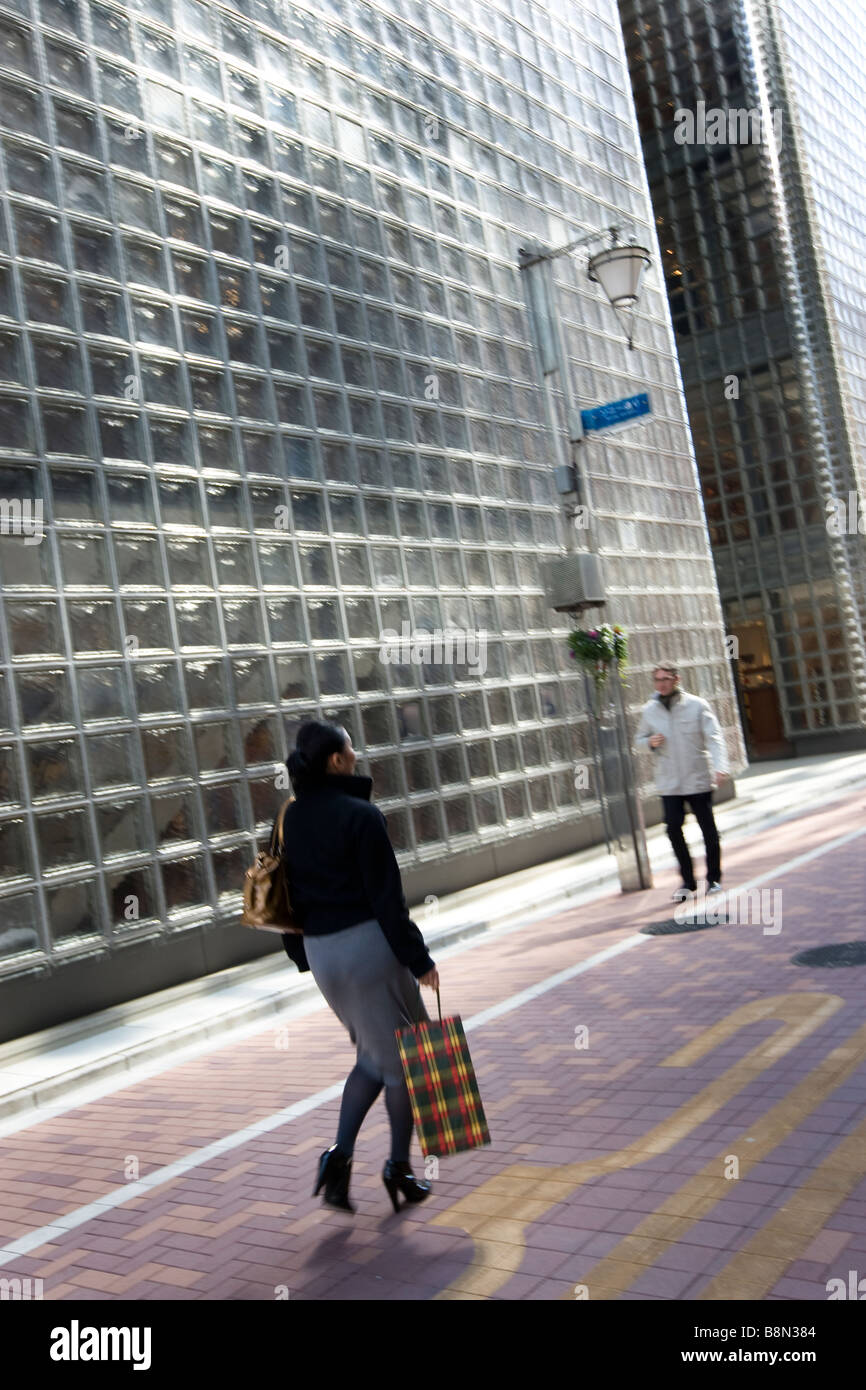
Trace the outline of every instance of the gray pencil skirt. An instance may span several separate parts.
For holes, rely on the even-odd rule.
[[[377,920],[370,919],[335,933],[304,937],[305,952],[315,981],[331,1009],[347,1030],[357,1049],[357,1063],[373,1079],[394,1085],[404,1078],[394,1030],[429,1018],[416,977],[397,960]]]

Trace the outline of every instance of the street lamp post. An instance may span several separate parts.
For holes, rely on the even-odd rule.
[[[555,479],[566,515],[566,555],[544,566],[544,583],[551,608],[576,615],[592,608],[604,609],[606,602],[602,565],[594,533],[591,491],[583,450],[585,438],[580,410],[576,404],[557,311],[551,261],[603,240],[605,233],[589,233],[553,251],[530,245],[518,250],[541,372],[546,411],[556,453]],[[616,859],[622,892],[652,887],[642,812],[638,796],[619,674],[616,665],[612,677],[613,696],[596,711],[588,677],[585,682],[594,760],[599,782],[599,796],[605,836]],[[618,228],[609,228],[611,244],[588,259],[587,278],[600,284],[626,331],[629,348],[633,348],[633,324],[643,271],[651,258],[644,247],[618,244]],[[577,520],[586,515],[585,548],[577,545]],[[564,420],[560,423],[554,386],[557,379],[562,393]],[[561,432],[564,423],[567,448]]]

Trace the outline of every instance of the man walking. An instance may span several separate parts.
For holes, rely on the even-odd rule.
[[[656,787],[662,800],[667,832],[680,867],[684,884],[673,893],[673,901],[684,901],[698,889],[693,864],[682,830],[687,802],[701,828],[706,850],[707,893],[721,892],[720,842],[712,810],[712,794],[729,769],[721,728],[707,701],[680,688],[678,668],[664,662],[654,669],[655,693],[643,708],[636,738],[639,747],[653,749]]]

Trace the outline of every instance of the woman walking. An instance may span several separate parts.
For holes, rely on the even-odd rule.
[[[283,935],[285,949],[301,970],[310,969],[321,992],[357,1047],[357,1060],[345,1083],[335,1144],[321,1155],[314,1195],[324,1187],[324,1203],[353,1213],[348,1194],[354,1144],[364,1119],[383,1088],[391,1132],[391,1154],[382,1177],[396,1212],[400,1191],[407,1202],[423,1201],[432,1185],[414,1178],[409,1159],[414,1120],[394,1030],[430,1018],[421,1000],[419,984],[438,989],[439,975],[416,925],[410,920],[397,864],[382,812],[369,801],[373,780],[355,774],[356,755],[345,728],[310,720],[299,728],[295,746],[286,763],[295,796],[284,816],[283,855],[293,909],[304,936]]]

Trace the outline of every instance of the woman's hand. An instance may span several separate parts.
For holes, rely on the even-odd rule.
[[[438,989],[440,984],[438,970],[435,968],[419,978],[419,984],[426,986],[432,989]]]

